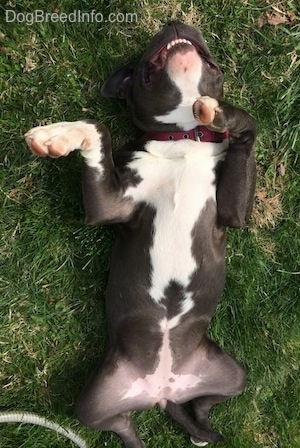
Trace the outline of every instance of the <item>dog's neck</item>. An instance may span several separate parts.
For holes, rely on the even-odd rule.
[[[229,138],[229,134],[228,130],[222,133],[216,132],[211,130],[205,126],[199,125],[192,129],[187,131],[181,131],[167,132],[157,131],[149,132],[145,133],[142,137],[143,140],[149,140],[168,141],[187,140],[189,139],[194,141],[220,143],[225,140]]]

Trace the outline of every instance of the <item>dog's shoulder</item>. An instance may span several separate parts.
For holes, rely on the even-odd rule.
[[[113,158],[116,168],[121,171],[125,169],[136,156],[136,154],[142,152],[146,151],[145,146],[146,141],[140,140],[130,140],[121,146],[120,148],[113,152]]]

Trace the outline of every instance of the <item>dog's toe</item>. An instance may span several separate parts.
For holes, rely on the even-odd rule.
[[[66,123],[58,123],[44,126],[40,126],[33,128],[27,132],[24,136],[26,142],[31,151],[36,155],[42,157],[49,156],[54,158],[68,155],[73,148],[74,144],[72,136],[72,132],[70,132],[70,128]],[[73,131],[72,127],[71,131]]]
[[[205,441],[201,440],[192,436],[190,438],[191,442],[195,445],[200,447],[208,445],[210,443],[214,444],[217,443],[222,442],[225,440],[223,436],[219,433],[213,431],[209,431],[209,436],[206,438],[209,440]],[[205,439],[206,437],[204,436],[203,438]]]
[[[45,157],[47,154],[47,148],[40,142],[29,136],[25,136],[25,139],[27,144],[32,152],[36,155],[37,155],[41,157]]]
[[[213,122],[215,116],[216,110],[217,110],[219,105],[217,100],[213,98],[204,96],[205,97],[199,97],[195,102],[193,105],[193,112],[194,116],[201,124],[206,125],[207,125]]]
[[[208,445],[209,442],[196,441],[196,438],[195,440],[192,436],[190,439],[192,443],[196,446],[201,447]]]

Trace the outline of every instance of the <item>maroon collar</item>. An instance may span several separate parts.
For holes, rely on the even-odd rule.
[[[229,138],[229,134],[228,130],[221,133],[212,131],[205,126],[199,125],[193,129],[186,131],[162,132],[149,132],[145,133],[142,137],[143,140],[149,140],[168,141],[175,140],[173,141],[188,139],[201,142],[209,142],[220,143],[224,140]]]

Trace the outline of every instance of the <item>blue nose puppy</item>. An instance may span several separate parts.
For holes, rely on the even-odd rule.
[[[65,156],[79,148],[83,157],[83,194],[87,223],[93,225],[116,224],[117,238],[113,248],[106,297],[106,312],[109,330],[108,347],[101,366],[92,376],[78,400],[77,413],[80,420],[89,427],[115,432],[121,437],[126,448],[144,448],[131,418],[132,410],[145,410],[157,405],[164,409],[189,433],[194,444],[200,446],[221,441],[223,436],[211,429],[208,418],[211,407],[241,393],[245,385],[244,368],[207,337],[207,329],[224,287],[226,227],[239,227],[245,224],[251,212],[255,185],[254,145],[256,132],[254,120],[244,111],[223,101],[223,75],[200,33],[193,28],[178,22],[170,22],[155,36],[135,69],[125,66],[112,75],[102,88],[102,95],[126,99],[135,124],[144,133],[139,140],[128,143],[112,157],[110,134],[104,126],[94,121],[65,122],[34,128],[24,136],[32,151],[39,156]],[[181,405],[190,401],[194,416],[189,415]]]

